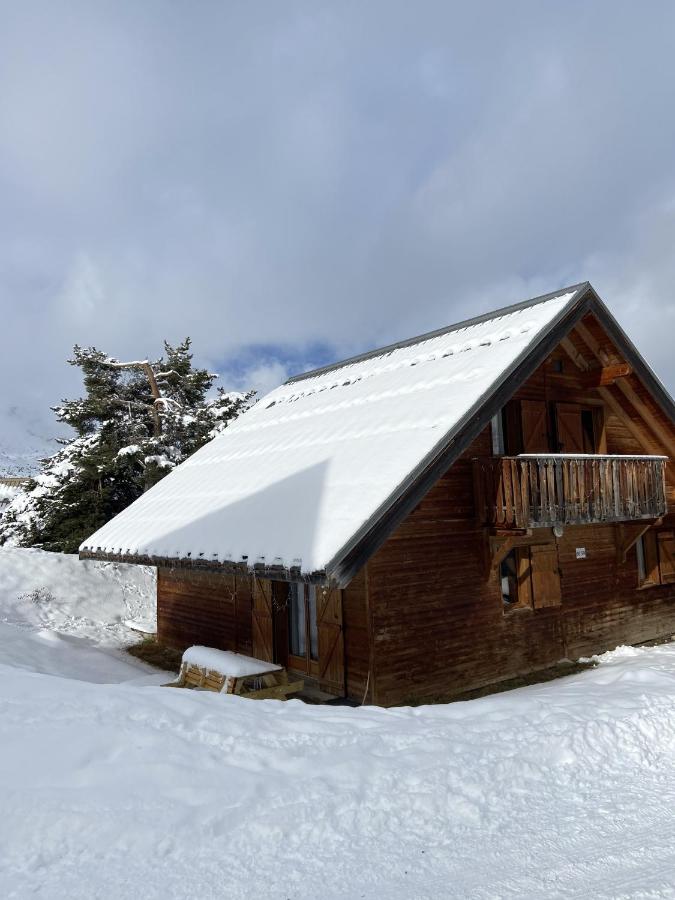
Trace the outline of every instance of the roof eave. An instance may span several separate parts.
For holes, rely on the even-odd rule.
[[[83,549],[79,551],[79,559],[84,560],[104,561],[142,565],[172,569],[181,569],[222,574],[239,574],[247,576],[251,575],[278,581],[304,581],[310,583],[326,584],[330,579],[325,570],[318,570],[307,573],[296,567],[287,567],[257,562],[249,565],[246,561],[237,561],[209,559],[200,556],[166,557],[147,554],[114,552],[98,548],[94,550]]]

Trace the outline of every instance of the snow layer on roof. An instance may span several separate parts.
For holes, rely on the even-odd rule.
[[[326,570],[346,545],[448,433],[491,388],[507,368],[536,343],[538,337],[576,295],[571,291],[517,310],[284,385],[269,393],[225,430],[82,544],[81,550],[118,554],[229,561],[298,567],[305,574]]]

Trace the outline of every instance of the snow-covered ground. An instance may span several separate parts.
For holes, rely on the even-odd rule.
[[[61,595],[59,615],[49,622],[12,597],[17,558],[0,553],[0,606],[18,621],[0,628],[0,885],[2,898],[286,898],[406,898],[675,898],[675,645],[639,649],[623,648],[602,657],[597,668],[564,679],[464,703],[392,710],[305,706],[300,702],[259,701],[156,687],[160,680],[131,659],[127,673],[107,669],[117,651],[107,626],[114,615],[112,601],[101,602],[100,648],[89,623],[83,640],[70,631],[58,637],[59,623],[82,618],[95,623],[96,597],[72,584],[73,610]],[[46,584],[61,564],[30,553],[36,584]],[[28,672],[22,664],[23,650],[33,661]]]

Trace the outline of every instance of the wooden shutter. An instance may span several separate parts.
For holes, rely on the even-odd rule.
[[[517,455],[523,451],[521,415],[520,401],[512,400],[507,403],[504,408],[503,425],[503,429],[504,451],[506,455]]]
[[[531,607],[533,604],[533,597],[531,575],[530,549],[526,547],[515,550],[517,573],[517,607]]]
[[[535,608],[540,608],[561,605],[561,589],[558,562],[557,549],[554,544],[534,545],[530,548],[532,586]]]
[[[581,408],[578,404],[566,403],[556,404],[556,411],[559,451],[568,454],[584,454],[584,444],[581,415]]]
[[[605,416],[603,407],[595,407],[593,410],[593,422],[595,442],[594,452],[600,454],[607,454],[607,442]]]
[[[252,610],[252,645],[254,657],[265,661],[274,662],[273,612],[272,591],[272,582],[254,577],[252,597],[253,601]]]
[[[662,583],[670,583],[675,582],[675,532],[671,531],[657,531],[659,568]]]
[[[523,453],[550,453],[547,424],[547,411],[546,404],[542,401],[521,400],[522,437]]]
[[[645,585],[657,585],[660,583],[659,560],[656,532],[649,530],[642,537],[642,541],[644,556],[645,577],[641,584]]]
[[[339,588],[317,586],[316,593],[319,660],[319,679],[322,689],[341,696],[345,694],[344,647],[342,620],[342,592]]]

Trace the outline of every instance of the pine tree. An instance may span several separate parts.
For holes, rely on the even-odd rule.
[[[193,365],[190,338],[175,347],[165,342],[163,356],[152,362],[148,360],[121,362],[93,348],[76,347],[69,363],[82,369],[85,396],[53,408],[59,422],[72,426],[76,434],[53,456],[43,462],[42,470],[4,510],[0,523],[0,542],[74,553],[83,539],[109,520],[221,430],[249,405],[254,393],[228,393],[220,388],[215,398],[207,396],[217,376]]]

